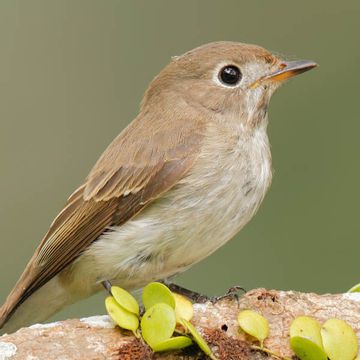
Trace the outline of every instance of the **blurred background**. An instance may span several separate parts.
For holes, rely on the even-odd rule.
[[[69,195],[83,180],[98,157],[109,143],[137,113],[142,95],[149,82],[172,57],[209,41],[230,40],[259,44],[290,59],[310,59],[319,63],[320,67],[291,81],[276,94],[271,102],[269,133],[272,146],[274,174],[273,184],[259,212],[238,236],[210,257],[179,277],[177,283],[211,295],[224,293],[230,286],[240,285],[248,289],[259,287],[319,292],[343,292],[360,280],[359,263],[360,132],[359,105],[360,58],[359,35],[360,2],[319,0],[294,3],[288,1],[190,0],[175,1],[165,0],[0,0],[0,303],[5,299],[51,222]],[[103,293],[60,312],[55,318],[76,317],[104,312]]]

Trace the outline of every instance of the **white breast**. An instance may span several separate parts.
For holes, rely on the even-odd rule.
[[[90,266],[92,274],[96,270],[97,280],[109,279],[119,283],[128,288],[141,286],[150,281],[171,276],[182,271],[210,254],[229,240],[252,218],[259,206],[271,181],[271,161],[268,140],[265,129],[258,129],[248,136],[234,136],[231,141],[219,142],[218,134],[209,137],[208,143],[203,149],[201,156],[191,172],[164,197],[156,201],[132,220],[104,235],[90,247],[86,254],[80,258],[79,264],[88,275]],[[216,141],[216,150],[214,151],[212,140]]]

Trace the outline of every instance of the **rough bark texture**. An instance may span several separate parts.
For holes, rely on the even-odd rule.
[[[239,330],[237,323],[237,313],[243,309],[252,309],[262,313],[270,322],[270,336],[265,342],[265,346],[275,352],[289,357],[294,356],[289,347],[288,331],[291,321],[296,317],[302,315],[312,316],[322,322],[333,317],[342,319],[350,323],[360,339],[360,294],[322,295],[257,289],[247,293],[240,298],[239,302],[235,299],[224,299],[216,303],[194,304],[195,314],[192,322],[201,332],[213,350],[218,359],[224,360],[261,359],[271,359],[264,353],[251,349],[252,340]],[[107,316],[98,316],[89,318],[68,320],[60,322],[42,325],[36,325],[22,329],[15,333],[0,337],[0,360],[10,359],[15,360],[21,359],[30,360],[85,360],[108,359],[113,360],[168,359],[202,359],[206,358],[195,346],[186,350],[187,352],[155,354],[141,341],[133,337],[130,333],[122,331],[114,326]]]

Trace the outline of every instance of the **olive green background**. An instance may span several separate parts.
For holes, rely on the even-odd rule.
[[[341,292],[360,281],[359,266],[359,191],[360,178],[359,159],[360,141],[359,97],[360,63],[359,29],[360,1],[316,1],[164,0],[0,0],[0,299],[5,298],[54,217],[61,208],[68,195],[81,183],[96,160],[107,145],[136,114],[143,93],[148,83],[172,57],[204,43],[217,40],[232,40],[259,44],[291,59],[304,58],[319,62],[319,68],[292,80],[275,95],[271,103],[269,133],[271,140],[275,174],[272,186],[258,214],[234,240],[178,278],[179,283],[209,294],[223,293],[228,287],[237,284],[248,289],[261,286],[272,288],[322,292]],[[56,316],[60,318],[104,312],[102,294],[69,308]]]

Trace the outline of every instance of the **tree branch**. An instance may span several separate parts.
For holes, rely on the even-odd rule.
[[[235,299],[224,299],[216,303],[194,304],[195,313],[192,322],[200,331],[213,350],[218,359],[230,360],[255,359],[270,359],[265,353],[252,349],[253,341],[240,331],[237,322],[237,314],[244,309],[252,309],[261,313],[268,319],[270,326],[270,336],[265,342],[265,346],[272,351],[290,357],[294,355],[289,347],[289,339],[288,335],[291,322],[295,317],[302,315],[312,316],[321,322],[333,317],[345,320],[350,324],[360,339],[360,294],[319,295],[310,293],[289,292],[258,289],[249,292],[240,298],[239,302]],[[142,341],[135,338],[128,332],[115,328],[107,316],[99,316],[82,319],[76,319],[42,325],[35,325],[20,330],[16,333],[0,337],[0,360],[10,359],[15,360],[21,359],[44,360],[66,359],[87,360],[107,359],[114,360],[175,359],[179,360],[192,359],[204,359],[204,355],[194,346],[182,352],[155,354]]]

